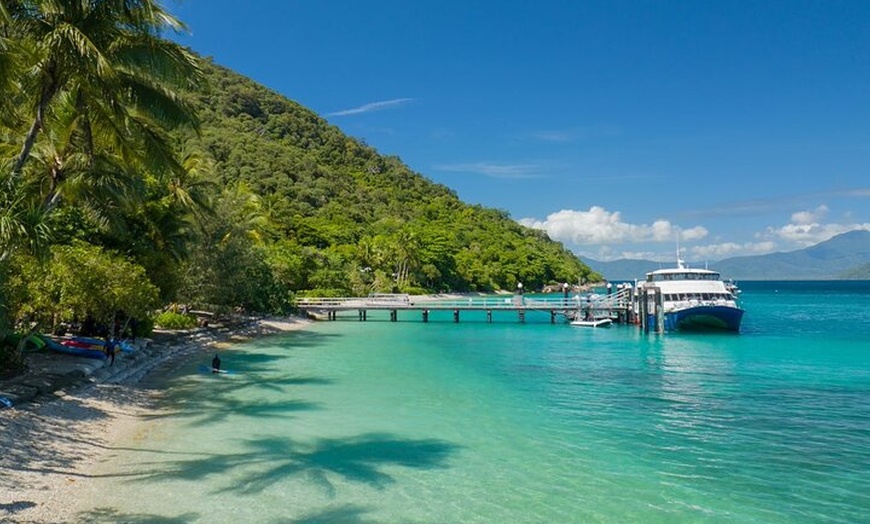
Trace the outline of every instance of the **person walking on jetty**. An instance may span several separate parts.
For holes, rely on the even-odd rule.
[[[216,353],[212,361],[212,372],[215,373],[220,373],[221,360],[220,359],[217,353]]]

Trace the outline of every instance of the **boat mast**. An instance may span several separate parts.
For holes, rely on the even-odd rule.
[[[685,269],[684,262],[681,258],[680,253],[680,230],[678,227],[676,230],[676,253],[677,269]]]

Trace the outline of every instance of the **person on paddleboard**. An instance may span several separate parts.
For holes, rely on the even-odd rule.
[[[217,353],[216,353],[212,361],[212,372],[215,373],[220,373],[221,360],[220,359]]]

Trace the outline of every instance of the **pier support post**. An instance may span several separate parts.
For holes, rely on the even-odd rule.
[[[656,289],[655,294],[655,305],[656,327],[656,333],[665,333],[664,324],[663,301],[663,297],[661,289]]]
[[[390,318],[391,322],[396,322],[397,320],[397,310],[390,310]]]
[[[521,309],[519,310],[518,311],[518,318],[520,323],[524,323],[525,321],[525,310]]]
[[[429,319],[429,310],[425,309],[423,310],[422,311],[422,321],[425,323],[427,323]]]
[[[455,324],[459,322],[459,311],[458,309],[454,309],[453,314]]]
[[[641,327],[645,333],[649,333],[649,294],[647,289],[644,289],[640,295],[640,321]]]

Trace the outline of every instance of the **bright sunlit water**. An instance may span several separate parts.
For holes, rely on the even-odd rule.
[[[397,324],[370,312],[368,322],[358,322],[355,315],[236,347],[223,353],[224,366],[237,374],[219,377],[197,371],[211,356],[190,363],[166,384],[151,378],[142,385],[166,387],[165,414],[149,419],[140,432],[115,446],[82,500],[82,519],[124,522],[397,523],[720,522],[724,523],[867,522],[870,514],[870,282],[755,283],[743,283],[744,326],[741,334],[642,335],[635,326],[594,329],[549,324],[549,314],[531,315],[521,325],[514,314],[494,315],[494,323],[465,312],[457,325],[448,311],[422,324],[419,313],[401,313]]]

